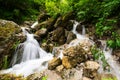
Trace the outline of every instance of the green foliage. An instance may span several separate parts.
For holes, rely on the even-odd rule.
[[[104,53],[99,49],[95,48],[97,47],[93,47],[92,46],[91,51],[93,55],[94,60],[100,60],[104,63],[102,64],[104,69],[108,66],[108,64],[106,60],[105,59]]]
[[[20,23],[24,21],[25,20],[31,19],[30,20],[34,17],[31,17],[31,15],[35,15],[34,16],[38,14],[39,9],[37,9],[35,5],[37,4],[32,0],[18,0],[20,1],[16,0],[9,0],[3,1],[5,0],[0,0],[0,5],[1,9],[0,7],[0,14],[1,12],[0,18],[5,19],[12,20],[18,23]]]
[[[70,2],[67,0],[46,0],[45,4],[46,10],[50,16],[51,15],[53,17],[54,17],[58,14],[61,14],[62,15],[68,12],[72,11],[72,7],[70,6]]]
[[[114,19],[109,19],[111,20],[103,18],[99,18],[99,20],[96,24],[96,34],[100,37],[106,35],[110,35],[111,32],[112,34],[114,27],[114,26],[117,21]]]
[[[114,49],[120,48],[120,35],[114,32],[112,34],[113,39],[107,41],[108,46]]]

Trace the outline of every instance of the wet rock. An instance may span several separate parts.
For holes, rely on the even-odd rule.
[[[48,69],[52,70],[56,68],[58,66],[62,64],[62,62],[60,58],[54,58],[50,61],[49,61],[48,65]]]
[[[76,29],[77,32],[81,34],[82,34],[82,26],[83,25],[79,24]]]
[[[40,37],[44,36],[45,34],[46,36],[47,29],[45,28],[43,28],[35,32],[35,36],[36,35]]]
[[[68,30],[68,31],[72,30],[73,26],[73,22],[69,21],[74,18],[74,13],[72,12],[71,12],[67,13],[67,14],[63,16],[58,18],[54,25],[55,28],[62,27]]]
[[[76,35],[69,31],[65,31],[66,39],[66,43],[70,43],[72,40],[76,38]]]
[[[18,25],[15,23],[11,21],[4,20],[0,20],[0,56],[1,54],[0,58],[0,62],[1,66],[0,64],[0,70],[2,68],[4,64],[3,59],[4,61],[5,56],[8,56],[7,60],[8,59],[10,59],[14,51],[13,47],[14,49],[16,44],[17,46],[17,43],[19,43],[20,38],[19,38],[15,35],[18,34],[20,31],[21,33],[21,30],[19,26],[20,25]]]
[[[58,28],[50,33],[49,34],[49,38],[51,42],[59,42],[57,43],[61,45],[64,44],[66,40],[65,36],[65,32],[64,28],[60,27],[58,27]]]

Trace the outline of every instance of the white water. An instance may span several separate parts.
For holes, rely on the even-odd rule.
[[[30,27],[33,28],[38,24],[38,21],[37,21]]]

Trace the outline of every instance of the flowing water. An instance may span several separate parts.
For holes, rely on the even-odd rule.
[[[34,39],[34,35],[33,34],[29,34],[25,29],[26,28],[23,28],[23,32],[27,37],[26,41],[25,42],[20,44],[16,50],[14,57],[12,61],[12,68],[10,68],[6,70],[1,71],[1,74],[9,73],[19,75],[23,75],[25,77],[33,73],[38,71],[38,72],[43,70],[46,69],[47,69],[47,65],[49,60],[53,59],[53,57],[55,49],[54,47],[53,50],[53,55],[49,53],[45,52],[41,47],[40,49],[39,43]],[[75,21],[73,21],[74,23],[72,32],[76,35],[77,39],[74,40],[69,43],[67,47],[62,46],[64,47],[58,51],[61,53],[57,56],[62,59],[63,55],[63,53],[62,53],[64,48],[68,48],[72,46],[76,46],[78,44],[83,42],[81,41],[85,41],[89,40],[93,46],[94,44],[94,42],[84,35],[86,34],[85,27],[86,26],[82,25],[82,34],[79,34],[76,30],[78,24],[80,24],[79,22]],[[118,79],[119,80],[120,80],[120,69],[119,65],[117,65],[116,61],[114,61],[111,52],[112,54],[112,50],[110,49],[109,48],[106,52],[106,42],[103,50],[103,51],[105,55],[105,57],[107,61],[110,66],[111,70],[111,73],[116,75]],[[38,22],[35,22],[31,27],[31,28],[35,28],[33,27],[38,24]],[[103,72],[102,70],[101,72]]]

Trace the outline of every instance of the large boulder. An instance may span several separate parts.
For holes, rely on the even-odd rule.
[[[13,52],[14,52],[14,48],[16,47],[19,42],[19,38],[15,35],[21,31],[20,27],[15,23],[11,21],[1,20],[0,21],[0,56],[1,54],[0,59],[0,69],[4,67],[3,66],[5,67],[5,64],[4,63],[9,61],[7,60],[11,58],[9,57],[11,57]]]

